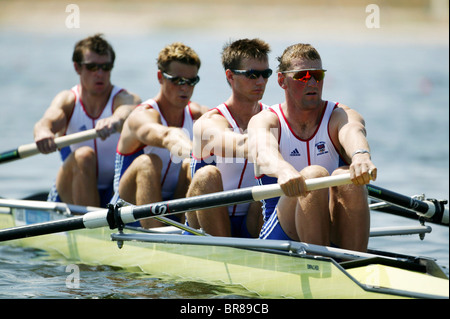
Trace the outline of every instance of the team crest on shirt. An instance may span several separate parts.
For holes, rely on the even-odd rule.
[[[317,155],[323,155],[328,153],[327,146],[326,148],[326,143],[323,141],[316,143],[315,146],[317,151]]]

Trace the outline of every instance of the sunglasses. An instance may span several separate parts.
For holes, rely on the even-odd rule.
[[[113,63],[112,62],[102,63],[87,62],[83,62],[80,64],[85,66],[87,70],[94,72],[100,69],[104,71],[111,71],[113,67]]]
[[[293,77],[294,80],[297,80],[306,83],[312,78],[313,76],[317,83],[318,82],[322,81],[324,79],[326,70],[320,69],[305,69],[301,70],[294,70],[284,71],[280,73],[295,73]]]
[[[173,84],[181,86],[182,85],[186,84],[190,86],[194,86],[200,81],[200,77],[198,76],[192,78],[176,77],[168,74],[164,72],[162,72],[163,76],[167,79],[171,81]]]
[[[253,70],[241,70],[229,69],[234,73],[239,75],[243,75],[246,77],[250,79],[258,79],[261,75],[264,79],[268,79],[271,75],[273,71],[271,69],[261,70],[263,71]]]

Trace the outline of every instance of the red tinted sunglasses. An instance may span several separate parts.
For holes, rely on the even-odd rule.
[[[305,69],[301,70],[294,70],[284,71],[280,73],[295,73],[293,77],[294,80],[297,80],[306,83],[312,78],[313,76],[317,83],[318,82],[322,81],[324,79],[326,70],[320,69]]]

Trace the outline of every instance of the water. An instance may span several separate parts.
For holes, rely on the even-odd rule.
[[[338,101],[356,109],[365,117],[374,162],[379,169],[377,185],[408,195],[425,194],[430,198],[449,199],[449,76],[448,43],[423,45],[419,43],[367,42],[359,44],[355,41],[342,42],[307,39],[317,47],[328,70],[324,90],[324,98]],[[33,126],[58,92],[77,84],[77,77],[70,62],[73,45],[81,36],[77,34],[46,34],[0,30],[0,93],[3,98],[0,108],[0,152],[31,142]],[[80,265],[84,281],[81,290],[68,290],[65,286],[65,264],[48,258],[42,252],[0,245],[0,298],[207,298],[240,296],[235,293],[213,286],[195,283],[183,283],[157,279],[147,275],[129,273],[111,267]],[[202,59],[202,66],[199,73],[201,79],[192,99],[211,108],[224,101],[230,93],[220,65],[220,54],[223,43],[230,39],[230,35],[170,30],[165,33],[140,33],[132,37],[108,34],[107,38],[114,46],[117,56],[112,82],[138,94],[144,99],[152,97],[158,92],[155,62],[158,52],[164,45],[181,40],[195,49]],[[0,197],[21,198],[50,188],[60,162],[58,156],[54,155],[40,156],[0,165]],[[369,247],[403,253],[434,257],[448,272],[449,262],[448,227],[433,226],[433,232],[422,241],[416,236],[408,236],[371,239]],[[272,49],[270,64],[274,70],[277,65],[276,58],[287,45],[303,40],[294,35],[281,37],[273,34],[254,34],[270,42]],[[381,213],[372,213],[372,227],[417,225],[417,222]],[[283,101],[283,94],[274,75],[269,81],[264,100],[267,105]]]

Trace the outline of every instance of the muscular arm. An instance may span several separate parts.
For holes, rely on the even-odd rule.
[[[102,139],[105,139],[109,136],[115,132],[121,132],[123,124],[126,119],[137,105],[141,102],[139,96],[133,94],[126,91],[122,91],[115,97],[113,107],[114,110],[112,116],[98,121],[95,128]]]
[[[215,110],[213,110],[202,116],[194,125],[193,154],[196,158],[205,158],[212,154],[224,157],[233,157],[248,158],[247,145],[248,135],[246,134],[235,133],[226,119]]]
[[[249,157],[255,164],[258,170],[257,174],[263,174],[278,178],[278,182],[286,196],[293,196],[304,195],[306,192],[306,185],[303,177],[291,164],[284,160],[279,150],[278,140],[279,128],[279,124],[277,116],[270,111],[262,111],[251,119],[248,126],[249,136]]]
[[[151,108],[140,108],[132,112],[126,121],[127,129],[130,135],[136,139],[140,144],[169,149],[168,150],[173,154],[179,157],[185,158],[189,158],[192,147],[192,142],[182,129],[177,127],[168,127],[162,124],[159,113],[155,110]],[[127,137],[125,135],[125,145]]]
[[[42,153],[47,154],[56,151],[57,147],[54,141],[55,134],[64,130],[67,124],[69,116],[72,113],[75,101],[75,96],[71,91],[67,90],[59,93],[53,100],[41,119],[34,125],[34,137],[38,150]]]
[[[343,156],[345,156],[347,161],[350,162],[350,172],[353,182],[361,185],[366,184],[370,181],[369,170],[371,173],[372,179],[375,180],[377,170],[371,159],[370,154],[357,154],[352,157],[355,151],[360,150],[366,150],[370,151],[370,147],[366,135],[365,121],[359,113],[345,106],[344,106],[334,111],[330,120],[330,127],[331,135],[339,141],[334,145],[340,145],[340,151]]]

